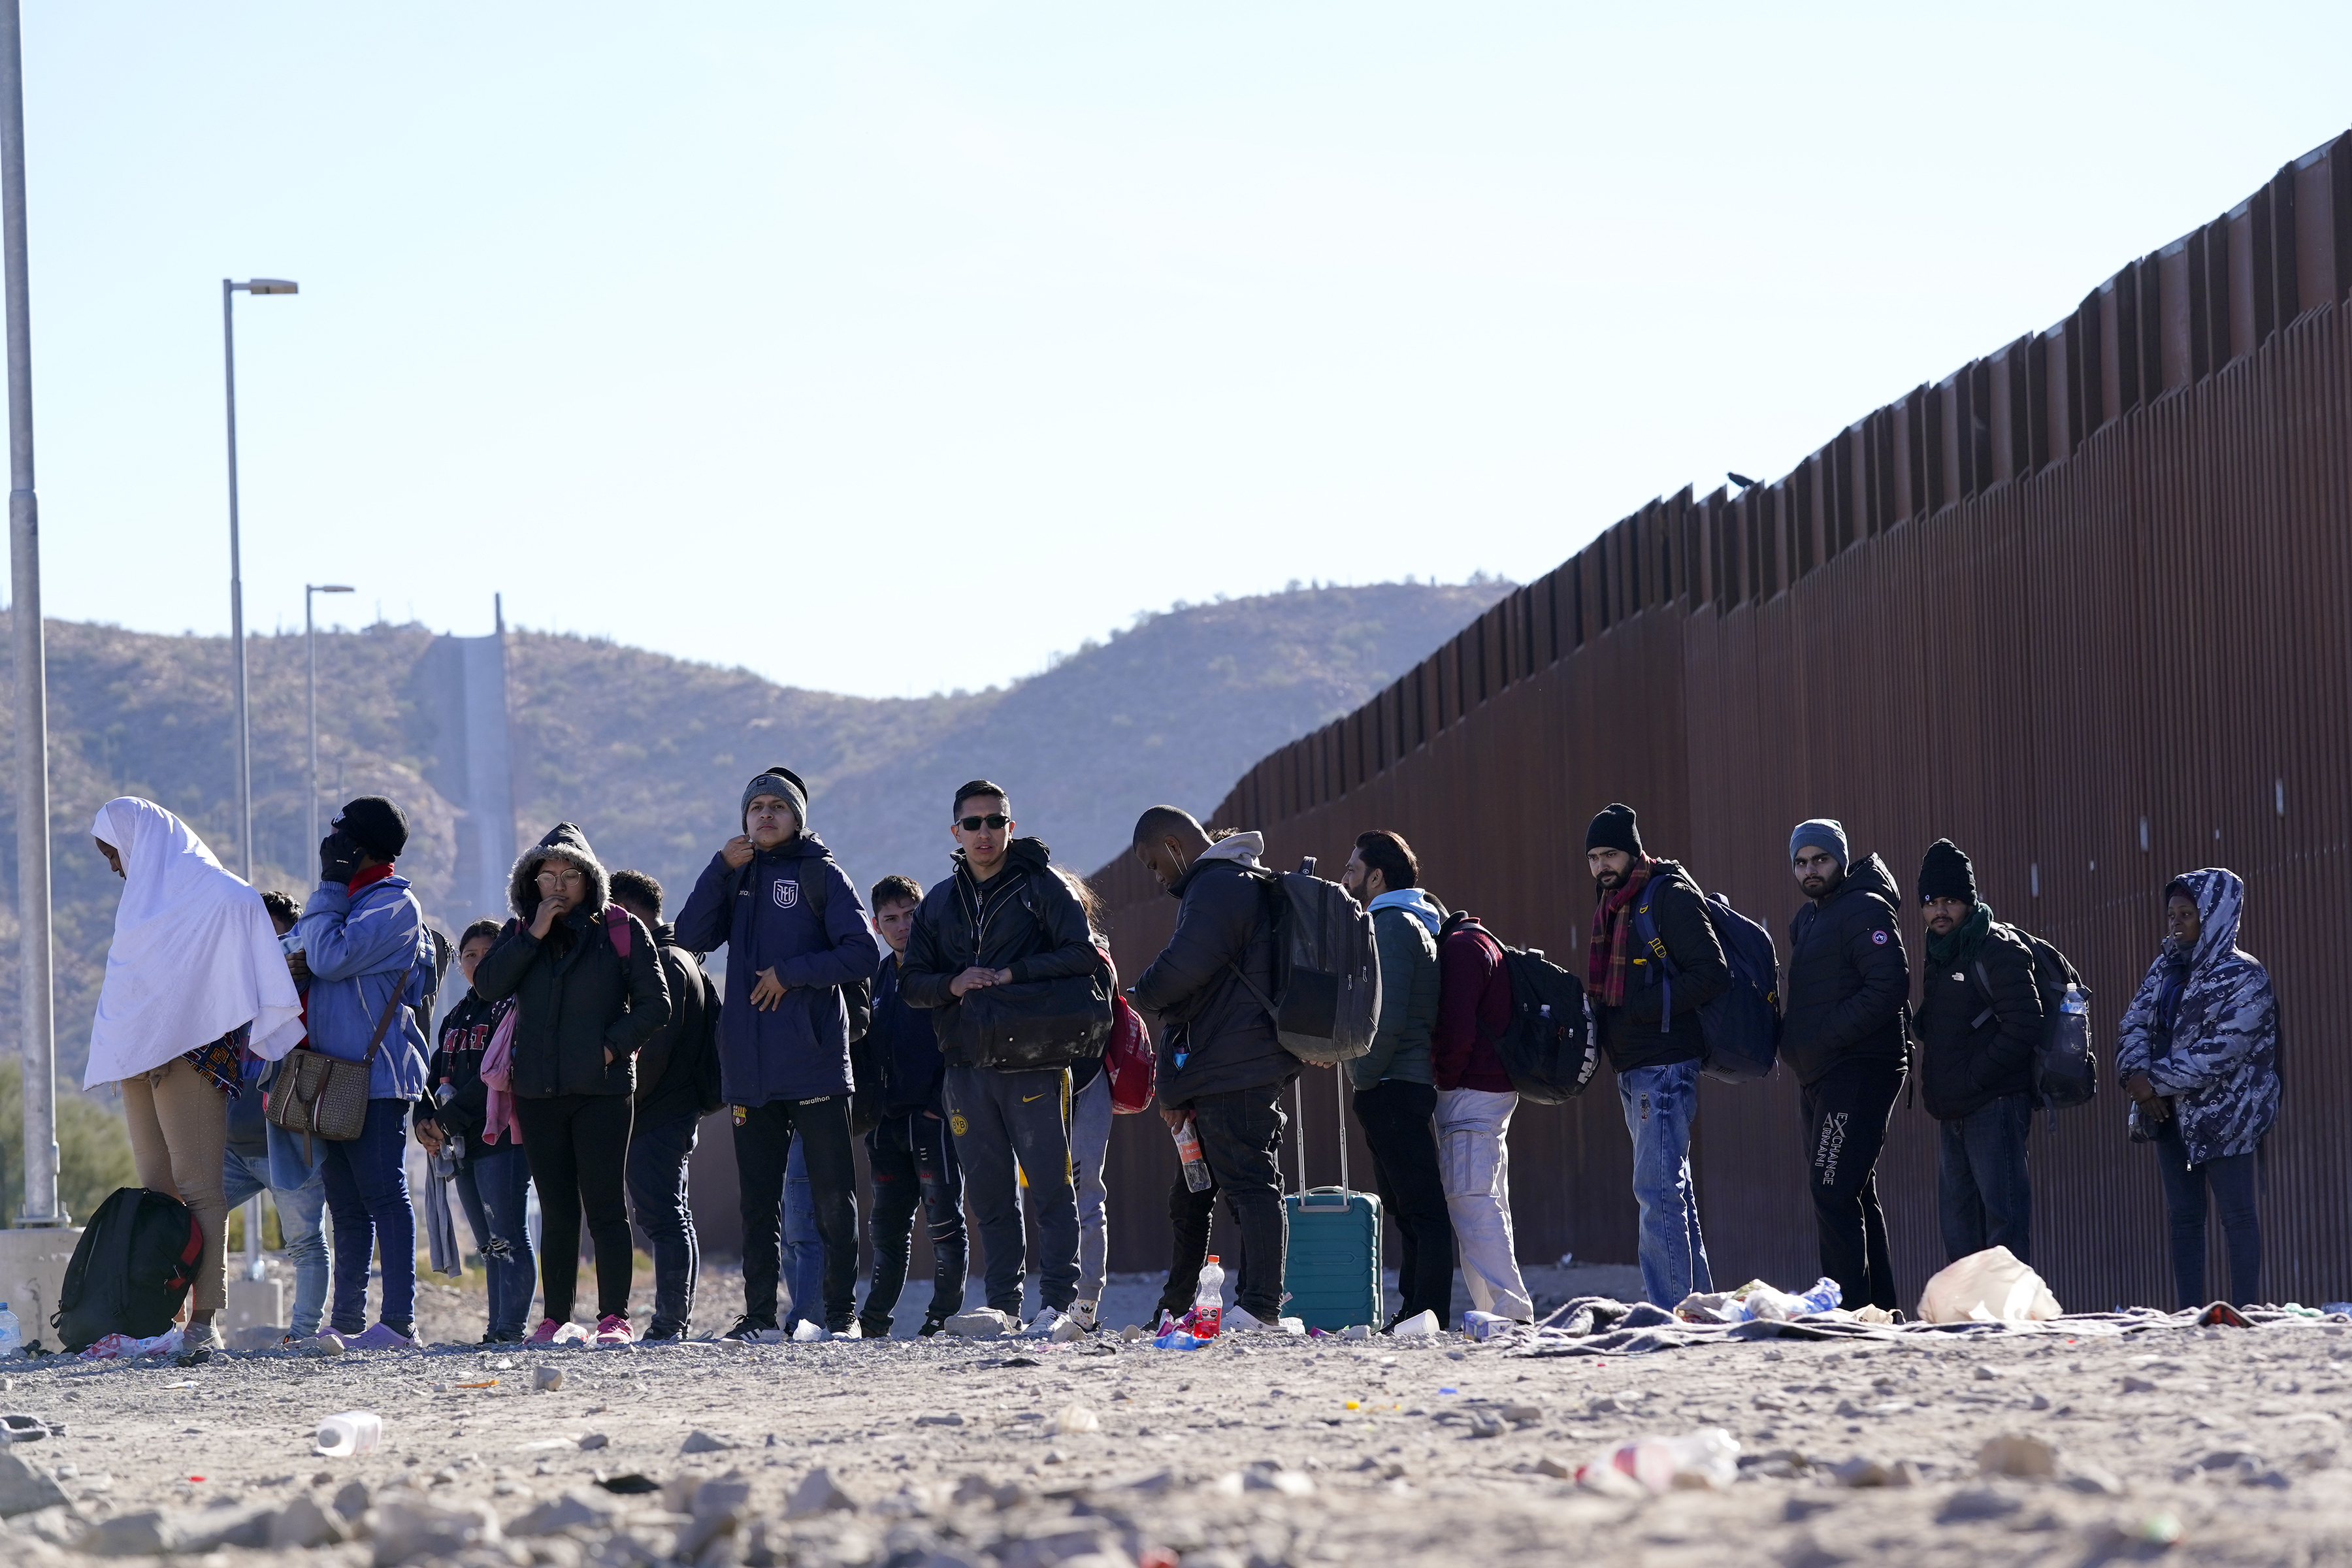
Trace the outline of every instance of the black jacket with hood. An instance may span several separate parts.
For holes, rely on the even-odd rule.
[[[959,1045],[956,1025],[961,1001],[949,989],[955,977],[972,966],[1008,970],[1015,983],[1087,975],[1101,963],[1081,903],[1051,865],[1051,852],[1042,840],[1026,837],[1012,840],[997,874],[983,886],[972,877],[961,848],[953,852],[953,875],[933,886],[920,903],[899,969],[898,992],[906,1005],[929,1010],[947,1066],[971,1066]]]
[[[1169,890],[1181,902],[1170,943],[1139,976],[1132,993],[1134,1005],[1160,1018],[1157,1089],[1163,1105],[1182,1109],[1200,1096],[1281,1085],[1297,1077],[1300,1061],[1281,1046],[1270,1014],[1235,973],[1235,968],[1269,998],[1276,990],[1276,955],[1271,896],[1259,866],[1264,838],[1257,832],[1234,833],[1212,844]]]
[[[1910,990],[1907,964],[1896,915],[1900,894],[1883,860],[1874,852],[1852,867],[1826,897],[1808,902],[1791,920],[1783,991],[1785,1001],[1780,1055],[1804,1086],[1815,1083],[1833,1068],[1850,1061],[1878,1060],[1901,1065],[1905,1058],[1904,1012]]]
[[[1698,1009],[1726,990],[1731,982],[1727,963],[1699,890],[1678,862],[1656,860],[1639,903],[1645,903],[1677,973],[1671,988],[1672,1028],[1661,1028],[1667,993],[1664,974],[1629,921],[1628,936],[1632,942],[1624,1005],[1613,1007],[1594,1004],[1599,1039],[1616,1072],[1702,1059],[1706,1038]]]
[[[671,1004],[658,951],[650,933],[626,911],[615,910],[630,930],[630,953],[625,963],[607,930],[608,876],[578,827],[563,822],[519,858],[510,879],[509,899],[516,916],[477,967],[472,991],[486,1003],[515,997],[519,1009],[513,1040],[511,1090],[518,1099],[633,1094],[636,1051],[670,1019]],[[535,879],[542,863],[551,859],[579,868],[586,877],[583,900],[557,921],[543,942],[530,931],[541,900]]]
[[[652,1036],[639,1054],[635,1121],[642,1127],[714,1111],[722,1103],[717,1029],[721,1011],[719,993],[695,954],[677,945],[674,923],[660,921],[652,927],[672,1008],[668,1021]]]
[[[2030,948],[2008,929],[1994,922],[1972,954],[1964,952],[1940,966],[1924,953],[1922,999],[1915,1016],[1915,1030],[1922,1049],[1922,1097],[1928,1114],[1940,1121],[1960,1121],[2004,1096],[2032,1094],[2034,1057],[2042,1031],[2042,1002]]]

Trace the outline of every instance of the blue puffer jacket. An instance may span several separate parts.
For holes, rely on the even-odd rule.
[[[728,1104],[749,1108],[783,1100],[803,1100],[851,1093],[852,1082],[846,1010],[839,987],[872,977],[880,953],[856,889],[816,837],[804,832],[736,870],[714,855],[675,922],[677,946],[701,954],[727,946],[726,981],[719,1026],[721,1087]],[[753,1010],[749,995],[761,970],[772,968],[788,993],[772,1011]],[[824,879],[824,916],[820,924],[805,889],[817,879]]]
[[[2185,890],[2197,905],[2202,929],[2188,961],[2171,1024],[2165,1023],[2167,973],[2177,954],[2169,937],[2121,1020],[2115,1069],[2118,1083],[2144,1072],[2158,1093],[2169,1097],[2190,1164],[2255,1152],[2276,1121],[2281,1099],[2277,1003],[2267,970],[2255,957],[2236,948],[2243,908],[2243,883],[2233,872],[2217,867],[2184,874],[2167,891]]]
[[[341,882],[322,882],[310,898],[294,930],[301,936],[313,979],[308,995],[309,1047],[354,1062],[365,1058],[380,1016],[397,986],[404,1001],[381,1041],[370,1071],[370,1098],[414,1101],[424,1093],[430,1051],[425,1033],[410,1008],[422,1005],[435,986],[435,952],[418,903],[406,879],[395,874],[353,893]]]

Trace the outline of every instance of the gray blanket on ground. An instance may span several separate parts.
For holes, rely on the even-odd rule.
[[[1901,1341],[1926,1335],[2047,1334],[2109,1337],[2155,1329],[2193,1327],[2206,1309],[2168,1313],[2144,1308],[2114,1312],[2073,1314],[2037,1321],[1872,1324],[1821,1314],[1783,1321],[1759,1320],[1730,1324],[1710,1324],[1682,1321],[1668,1310],[1648,1303],[1627,1304],[1601,1297],[1580,1297],[1565,1303],[1528,1331],[1517,1336],[1506,1353],[1536,1357],[1625,1355],[1769,1339]],[[2339,1313],[2325,1320],[2274,1308],[2248,1308],[2243,1312],[2251,1326],[2351,1321]]]

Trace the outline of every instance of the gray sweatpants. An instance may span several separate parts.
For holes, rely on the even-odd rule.
[[[1068,1128],[1070,1077],[1065,1068],[1015,1072],[950,1066],[945,1071],[943,1096],[984,1258],[986,1305],[1017,1317],[1022,1310],[1025,1257],[1021,1178],[1027,1178],[1026,1202],[1036,1221],[1041,1254],[1038,1263],[1041,1305],[1064,1312],[1077,1297],[1079,1236]]]

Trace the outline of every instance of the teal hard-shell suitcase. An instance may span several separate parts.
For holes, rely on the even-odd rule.
[[[1362,1323],[1378,1330],[1383,1323],[1381,1248],[1382,1226],[1378,1195],[1348,1190],[1344,1077],[1335,1070],[1340,1088],[1340,1185],[1305,1188],[1303,1137],[1298,1152],[1301,1191],[1284,1196],[1288,1224],[1283,1314],[1302,1320],[1307,1327],[1334,1331]]]

